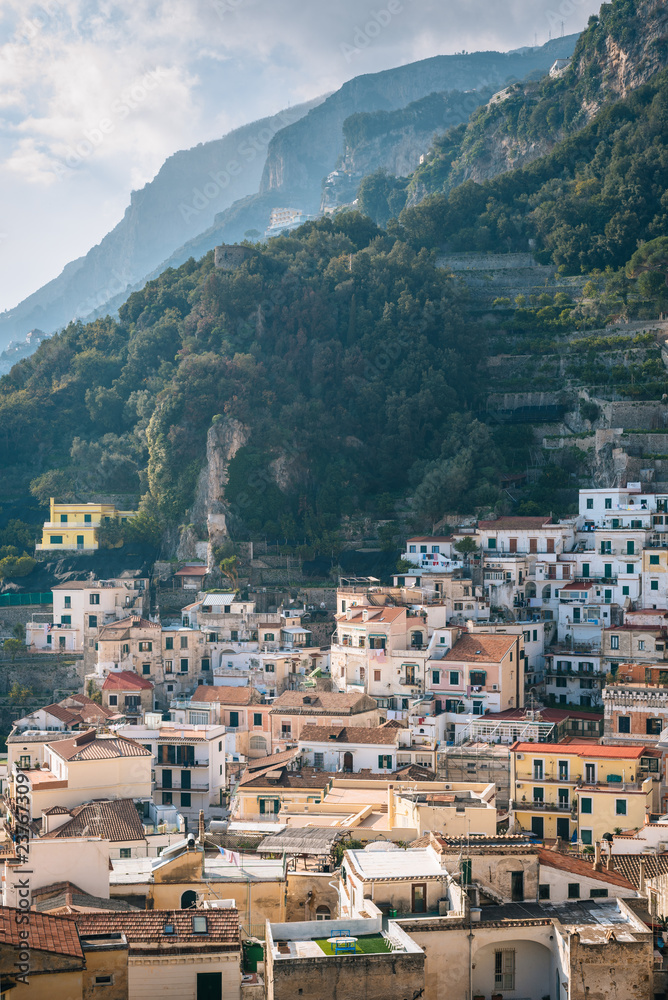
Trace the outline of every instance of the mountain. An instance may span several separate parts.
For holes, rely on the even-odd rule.
[[[327,99],[319,99],[238,129],[222,139],[179,152],[167,160],[154,180],[133,195],[122,222],[85,256],[67,265],[59,276],[0,317],[0,346],[24,337],[35,325],[50,333],[74,318],[90,318],[115,311],[128,295],[168,267],[178,266],[191,256],[198,258],[219,243],[240,241],[249,229],[265,230],[271,210],[276,204],[292,204],[313,215],[320,209],[323,179],[335,168],[344,151],[343,123],[352,113],[394,112],[435,92],[484,90],[548,69],[555,59],[572,54],[577,36],[567,36],[537,48],[508,53],[492,52],[436,57],[380,73],[353,78]],[[432,114],[428,129],[441,130],[453,120],[466,120],[477,101],[474,95],[468,94],[450,101],[440,116]],[[416,151],[427,147],[431,132],[414,139]],[[384,164],[386,152],[365,161],[365,168]],[[393,136],[390,122],[386,146],[406,139]],[[320,104],[324,104],[322,113],[313,115]]]
[[[617,0],[602,6],[599,16],[592,16],[586,30],[579,38],[571,61],[542,80],[515,84],[497,95],[473,115],[465,128],[455,128],[437,140],[431,153],[415,172],[408,189],[408,204],[416,204],[426,195],[438,190],[451,190],[468,180],[482,182],[540,158],[569,136],[577,133],[604,107],[626,96],[668,65],[668,24],[664,0]]]
[[[318,103],[319,98],[234,130],[222,138],[176,153],[167,159],[154,179],[138,191],[134,191],[123,218],[111,232],[84,256],[67,264],[59,276],[29,296],[14,308],[0,314],[0,348],[12,340],[22,340],[34,326],[50,333],[73,319],[87,317],[118,295],[123,301],[133,286],[159,265],[172,250],[206,228],[220,211],[237,200],[256,191],[261,179],[268,143],[277,131],[296,121]]]

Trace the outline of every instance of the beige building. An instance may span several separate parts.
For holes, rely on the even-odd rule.
[[[385,721],[386,714],[378,709],[375,700],[362,693],[321,692],[321,691],[306,692],[296,691],[286,691],[275,700],[270,713],[272,730],[272,748],[281,749],[299,739],[303,727],[308,724],[315,724],[327,726],[376,726]]]
[[[251,759],[262,757],[271,752],[271,703],[266,702],[264,696],[252,686],[212,685],[200,684],[189,698],[174,700],[170,706],[170,714],[175,724],[219,724],[225,726],[227,734],[234,734],[233,751]]]
[[[44,746],[44,764],[41,769],[23,770],[15,765],[9,777],[9,786],[7,823],[12,831],[29,829],[29,823],[40,818],[45,811],[57,806],[69,809],[95,799],[119,799],[150,800],[152,787],[151,776],[153,754],[135,741],[119,736],[99,735],[92,729],[66,739],[60,739]]]
[[[127,995],[133,1000],[150,1000],[158,996],[173,1000],[218,997],[233,1000],[239,1000],[241,993],[239,914],[233,907],[219,909],[171,910],[125,913],[81,913],[74,918],[79,934],[85,939],[92,940],[119,935],[127,941],[128,957]],[[91,998],[108,995],[100,988],[90,993]]]

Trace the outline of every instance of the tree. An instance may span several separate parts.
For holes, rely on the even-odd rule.
[[[54,469],[46,472],[31,481],[30,486],[30,493],[44,506],[49,506],[50,498],[53,497],[61,502],[75,501],[75,496],[71,488],[71,478],[62,470]]]
[[[222,574],[229,582],[235,592],[237,591],[239,586],[237,564],[237,556],[233,555],[222,559],[219,564],[219,568]]]
[[[25,641],[26,635],[26,630],[25,625],[21,622],[17,622],[12,630],[13,637],[21,641]]]
[[[464,558],[464,562],[468,564],[472,555],[478,552],[478,546],[472,537],[467,536],[455,543],[454,547]]]
[[[665,285],[668,286],[668,237],[659,237],[640,246],[626,265],[626,275],[631,278],[636,278],[645,273],[656,273],[663,276]]]

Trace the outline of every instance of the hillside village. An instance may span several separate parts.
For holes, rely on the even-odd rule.
[[[25,656],[40,664],[71,656],[77,675],[66,695],[13,718],[3,779],[3,951],[12,950],[11,910],[29,909],[31,949],[43,957],[39,996],[74,981],[80,996],[144,997],[162,982],[181,982],[184,995],[284,998],[345,996],[364,978],[365,996],[440,996],[445,986],[464,998],[592,996],[602,964],[617,963],[619,996],[654,998],[668,985],[662,929],[668,910],[668,699],[668,496],[629,482],[621,487],[580,490],[578,515],[560,520],[545,516],[500,516],[453,529],[449,535],[408,537],[391,584],[367,577],[341,578],[329,604],[264,607],[236,588],[205,590],[206,563],[188,562],[174,572],[172,595],[181,612],[164,616],[155,604],[155,579],[130,570],[113,579],[69,580],[52,588],[52,605],[16,605],[25,625]],[[110,506],[53,501],[40,546],[45,550],[93,553]],[[3,988],[21,982],[4,964]]]

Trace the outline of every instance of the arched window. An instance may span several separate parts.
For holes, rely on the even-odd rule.
[[[197,900],[197,896],[196,892],[191,890],[187,890],[182,894],[181,899],[181,909],[186,909],[191,908],[195,906]]]
[[[331,919],[331,911],[329,906],[323,905],[319,905],[316,910],[316,920],[327,920]]]
[[[256,735],[250,737],[250,750],[262,750],[266,751],[267,747],[266,740],[263,736]]]

